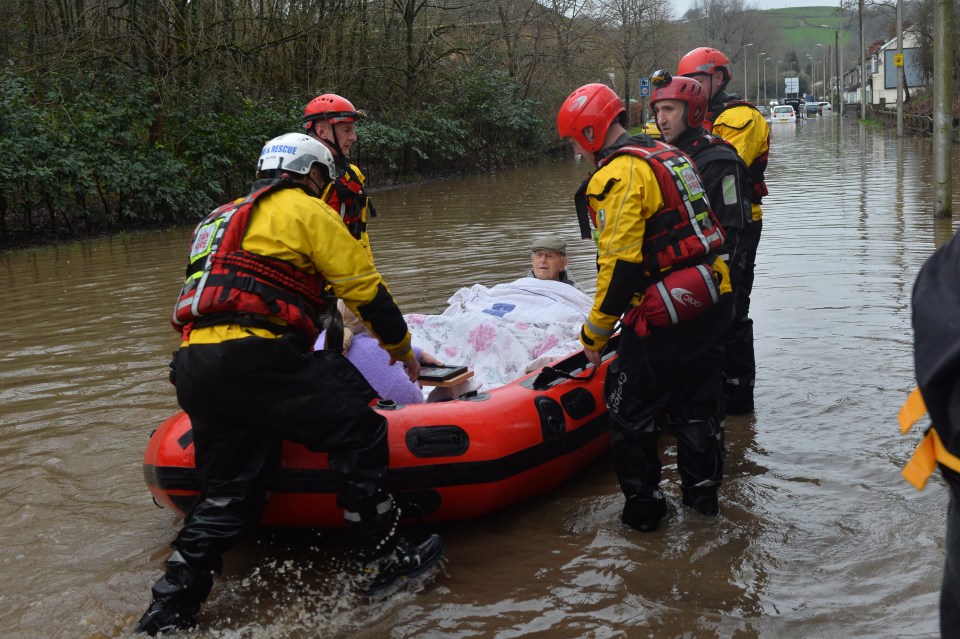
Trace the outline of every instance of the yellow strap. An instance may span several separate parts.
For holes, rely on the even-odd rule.
[[[956,472],[960,472],[960,459],[949,452],[943,444],[935,429],[931,427],[916,449],[912,457],[902,471],[904,478],[920,491],[924,488],[930,475],[936,470],[938,462]]]
[[[932,428],[916,448],[913,455],[901,472],[904,478],[918,490],[923,490],[930,476],[936,468],[936,455],[934,439],[936,435]]]
[[[928,411],[919,388],[915,388],[908,397],[901,409],[898,417],[902,435],[906,434],[912,426],[924,416]]]

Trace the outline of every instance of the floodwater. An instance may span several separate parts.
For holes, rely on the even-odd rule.
[[[244,542],[227,556],[227,566],[201,616],[200,637],[283,637],[630,638],[930,637],[938,635],[937,600],[942,569],[947,492],[939,478],[918,493],[898,474],[920,435],[900,436],[895,417],[912,384],[910,293],[916,273],[927,256],[951,235],[951,223],[932,220],[931,142],[861,128],[850,120],[832,117],[775,127],[753,306],[758,370],[756,414],[727,420],[728,462],[718,518],[704,518],[680,506],[673,441],[664,438],[665,492],[673,505],[660,532],[637,534],[618,522],[622,499],[608,460],[603,459],[548,496],[480,520],[436,527],[448,540],[446,570],[422,591],[371,605],[351,600],[336,568],[341,549],[320,544],[315,537],[268,537]],[[0,255],[4,327],[0,340],[0,637],[124,637],[144,609],[179,520],[153,505],[142,478],[141,457],[151,431],[177,408],[165,365],[178,340],[166,321],[180,283],[189,229],[117,237]],[[380,192],[371,232],[378,263],[405,311],[438,312],[456,288],[478,282],[490,285],[522,275],[530,265],[526,245],[534,234],[551,229],[569,238],[576,279],[588,283],[593,269],[590,243],[580,241],[570,198],[589,167],[572,160],[543,167]]]

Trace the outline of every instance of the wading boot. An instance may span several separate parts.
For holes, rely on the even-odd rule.
[[[197,625],[194,616],[200,609],[200,604],[190,605],[176,604],[169,600],[157,599],[152,602],[150,606],[137,623],[134,632],[139,633],[144,633],[150,636],[172,634],[182,630],[188,630],[193,628]]]
[[[166,573],[152,588],[153,600],[134,628],[135,633],[144,633],[150,636],[175,633],[181,630],[187,630],[196,626],[194,615],[198,613],[202,603],[208,595],[212,587],[212,579],[210,571],[197,570],[188,565],[177,550],[165,563]]]
[[[660,522],[667,513],[666,500],[661,491],[655,490],[648,496],[633,495],[627,499],[621,518],[623,523],[640,532],[653,532],[657,530]]]
[[[681,486],[683,504],[690,507],[701,514],[709,516],[715,516],[719,514],[718,495],[718,486]]]
[[[424,574],[438,563],[442,556],[445,544],[439,535],[434,534],[418,545],[414,545],[399,536],[397,530],[400,517],[400,510],[391,499],[389,510],[377,516],[371,523],[358,525],[354,538],[357,548],[356,556],[361,567],[363,592],[369,596],[384,595],[401,581]]]
[[[741,383],[741,380],[727,380],[724,384],[724,397],[725,411],[727,415],[746,415],[754,412],[753,384]]]
[[[369,596],[380,595],[400,586],[407,580],[423,575],[435,567],[442,558],[445,543],[439,535],[433,534],[416,546],[403,539],[399,539],[392,551],[378,558],[373,559],[363,564],[364,580],[363,592]]]

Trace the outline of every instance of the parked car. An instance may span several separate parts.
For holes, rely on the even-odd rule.
[[[821,108],[819,114],[824,115],[832,114],[833,109],[831,103],[824,101],[819,102]]]
[[[821,115],[820,106],[820,102],[808,102],[804,104],[804,114],[808,117],[813,116],[815,117]]]
[[[771,119],[771,122],[783,122],[792,123],[796,122],[796,113],[791,105],[781,105],[773,108]]]
[[[770,110],[767,106],[763,105],[757,105],[757,108],[764,117],[764,118],[769,119],[770,115]]]
[[[802,105],[803,104],[801,100],[797,98],[786,98],[782,106],[785,105],[792,106],[794,110],[796,117],[802,117],[803,112]]]
[[[661,133],[656,123],[655,118],[650,118],[642,127],[642,133],[643,133],[655,139],[662,139]]]

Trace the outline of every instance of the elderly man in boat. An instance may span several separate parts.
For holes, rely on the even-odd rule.
[[[566,241],[555,235],[545,235],[534,239],[531,245],[532,257],[532,267],[526,277],[534,277],[541,280],[556,280],[572,286],[582,291],[582,289],[567,269],[568,263]]]
[[[532,266],[526,277],[489,287],[479,284],[457,290],[448,300],[448,307],[439,315],[409,314],[405,316],[415,343],[447,365],[466,365],[476,373],[472,381],[452,393],[487,389],[500,386],[580,349],[579,338],[580,329],[592,306],[592,299],[583,292],[567,270],[566,241],[556,236],[549,235],[537,238],[531,244]]]

